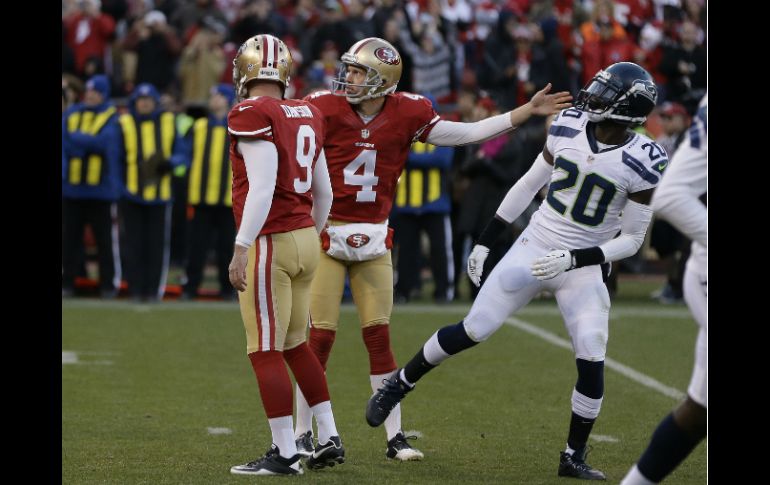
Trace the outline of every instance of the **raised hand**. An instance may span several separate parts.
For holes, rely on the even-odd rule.
[[[571,106],[572,95],[568,91],[564,91],[552,94],[548,94],[553,84],[548,83],[543,89],[539,91],[531,98],[530,103],[532,107],[532,114],[545,116],[558,113],[558,112]]]

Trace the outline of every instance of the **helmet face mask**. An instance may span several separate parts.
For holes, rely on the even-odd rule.
[[[292,62],[291,54],[285,43],[272,35],[262,34],[250,38],[241,45],[233,61],[233,81],[236,94],[240,100],[248,97],[247,85],[251,80],[273,81],[279,83],[284,90],[289,85]]]
[[[590,121],[597,122],[608,120],[621,124],[630,125],[642,124],[655,106],[657,101],[657,89],[650,74],[638,65],[628,62],[620,62],[612,65],[605,69],[598,72],[594,77],[580,92],[575,103],[576,108],[586,112]]]
[[[395,91],[402,72],[402,65],[401,58],[397,50],[385,40],[377,38],[367,38],[356,43],[346,52],[341,57],[341,64],[336,78],[332,82],[331,92],[335,95],[345,96],[351,104],[357,104],[366,99],[372,99],[390,94]],[[349,66],[357,67],[365,72],[364,83],[358,84],[348,82],[348,74]]]

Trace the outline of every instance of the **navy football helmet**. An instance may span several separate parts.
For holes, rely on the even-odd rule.
[[[574,106],[587,113],[589,120],[595,122],[610,120],[622,124],[631,125],[642,124],[656,105],[658,91],[651,75],[643,68],[633,62],[619,62],[599,71],[593,78],[579,93]]]

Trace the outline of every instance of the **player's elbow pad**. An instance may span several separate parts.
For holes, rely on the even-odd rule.
[[[640,248],[644,241],[647,229],[652,219],[653,211],[649,206],[629,200],[626,205],[623,211],[620,236],[600,246],[605,258],[605,262],[616,261],[634,255]]]

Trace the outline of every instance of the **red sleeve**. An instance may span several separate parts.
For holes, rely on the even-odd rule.
[[[270,115],[265,111],[265,106],[257,105],[248,100],[233,107],[228,116],[228,132],[232,135],[241,138],[263,140],[273,142],[273,136],[272,121]]]
[[[440,119],[440,117],[433,107],[431,101],[425,97],[412,95],[416,97],[405,97],[407,107],[404,111],[409,119],[413,120],[412,128],[414,133],[413,140],[417,141],[426,142],[428,136],[431,130]]]

